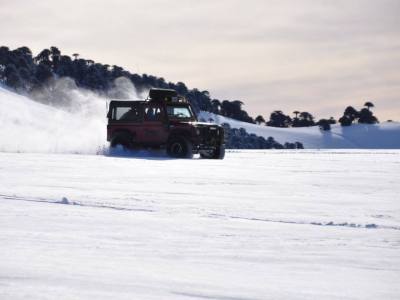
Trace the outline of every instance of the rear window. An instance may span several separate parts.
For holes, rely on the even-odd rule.
[[[113,114],[113,118],[111,119],[118,121],[139,121],[141,120],[141,116],[139,107],[135,106],[133,107],[114,107]]]

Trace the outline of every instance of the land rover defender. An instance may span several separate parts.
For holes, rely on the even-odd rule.
[[[168,155],[177,158],[192,158],[194,154],[199,153],[201,158],[216,159],[223,159],[225,154],[224,133],[223,128],[217,124],[201,123],[197,121],[197,118],[188,101],[183,97],[179,96],[175,90],[169,89],[151,89],[147,100],[130,101],[126,100],[111,100],[107,116],[108,120],[107,131],[107,140],[112,148],[119,146],[125,149],[146,148],[161,148],[166,149]]]

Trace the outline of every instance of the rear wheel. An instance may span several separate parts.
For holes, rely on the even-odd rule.
[[[173,137],[168,141],[167,146],[167,153],[170,157],[179,158],[192,158],[193,156],[193,147],[190,141],[183,137]]]
[[[132,138],[130,135],[126,134],[116,134],[111,140],[110,144],[111,148],[117,148],[118,146],[122,147],[124,151],[131,150],[133,147],[133,143]]]

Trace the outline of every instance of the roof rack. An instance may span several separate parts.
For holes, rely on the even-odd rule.
[[[126,104],[129,102],[156,102],[177,103],[188,103],[187,99],[183,96],[179,96],[177,92],[175,90],[171,89],[151,88],[153,89],[150,89],[148,97],[145,99],[109,99],[110,104],[112,102],[115,104]]]
[[[170,103],[187,103],[187,100],[183,97],[178,95],[178,94],[175,90],[171,89],[152,88],[149,92],[149,97],[146,99],[149,101],[165,102]]]
[[[144,99],[115,99],[117,98],[111,99],[111,98],[107,100],[109,101],[117,101],[121,102],[126,101],[144,101]]]

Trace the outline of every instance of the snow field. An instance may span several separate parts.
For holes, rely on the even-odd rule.
[[[400,178],[400,154],[399,150],[363,151],[229,151],[224,161],[204,160],[175,160],[160,156],[102,156],[0,153],[0,299],[9,299],[242,299],[398,299],[400,295]]]

